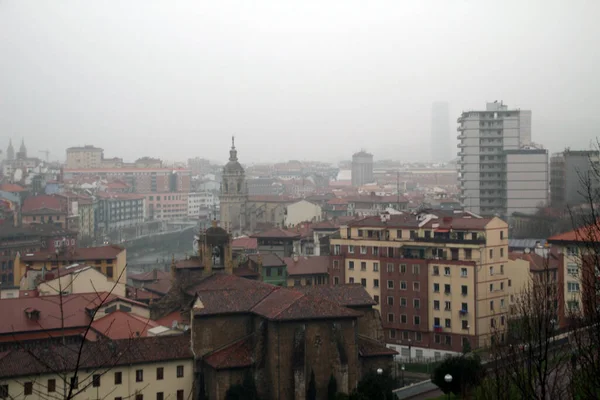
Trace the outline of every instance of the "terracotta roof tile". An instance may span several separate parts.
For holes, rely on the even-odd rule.
[[[78,248],[68,252],[64,253],[58,255],[58,260],[63,261],[77,262],[84,261],[110,259],[115,260],[119,254],[124,251],[124,248],[116,245],[107,245],[107,246],[84,248]],[[46,251],[37,252],[23,255],[20,259],[25,262],[30,261],[46,261],[49,259],[56,260],[56,255],[54,252]]]
[[[600,242],[600,230],[596,224],[584,226],[575,230],[559,234],[551,237],[546,240],[550,243],[571,242],[589,243],[590,242]]]
[[[394,356],[399,353],[387,347],[383,344],[377,341],[367,337],[359,335],[358,339],[358,343],[359,355],[362,357],[390,356]]]
[[[156,282],[151,283],[147,284],[144,284],[144,288],[148,291],[159,294],[160,295],[166,295],[170,290],[172,286],[172,282],[170,278],[171,277],[163,279],[162,279]]]
[[[262,253],[258,254],[252,254],[247,256],[249,260],[253,261],[253,262],[258,264],[260,259],[262,263],[263,267],[275,267],[286,266],[285,261],[281,259],[278,255],[271,253]]]
[[[343,285],[327,286],[322,285],[312,286],[306,286],[295,288],[297,290],[303,291],[310,295],[327,299],[336,303],[342,306],[352,307],[355,306],[372,306],[377,304],[361,284],[344,284]]]
[[[329,256],[312,256],[308,257],[302,256],[298,257],[288,257],[284,258],[285,264],[286,262],[288,275],[292,276],[299,275],[328,274]]]
[[[17,193],[25,191],[26,189],[16,184],[4,183],[6,184],[0,184],[0,191],[10,192],[13,193]]]
[[[167,327],[171,327],[173,323],[173,321],[177,321],[180,324],[188,323],[187,322],[182,314],[178,311],[175,311],[155,321],[159,325]]]
[[[274,228],[264,232],[260,232],[251,236],[253,238],[288,238],[293,239],[297,238],[299,239],[301,235],[297,232],[293,232],[279,228]]]
[[[514,260],[518,260],[518,259],[526,261],[529,263],[531,271],[542,271],[546,269],[557,269],[560,267],[561,263],[557,255],[550,253],[549,252],[548,257],[544,257],[538,254],[534,253],[525,253],[509,252],[509,259]]]
[[[204,361],[213,368],[217,370],[249,367],[249,366],[253,365],[252,349],[254,340],[253,335],[248,336],[228,345],[209,354],[204,357]]]
[[[4,378],[37,375],[67,371],[74,371],[76,364],[82,369],[101,369],[124,365],[161,362],[172,360],[193,359],[189,344],[190,340],[189,335],[175,335],[141,338],[130,340],[104,340],[95,342],[85,341],[81,352],[79,352],[79,345],[67,346],[62,345],[33,347],[26,349],[18,349],[2,353],[2,362],[0,362],[0,375]],[[81,360],[77,359],[81,353]]]
[[[170,274],[167,272],[159,270],[156,270],[156,277],[154,271],[150,271],[142,273],[128,275],[128,278],[133,281],[152,282],[156,280],[170,279]]]
[[[235,238],[232,242],[232,248],[237,248],[250,249],[252,250],[257,249],[258,243],[257,245],[257,240],[256,238],[244,236],[245,237],[241,237]]]
[[[91,328],[97,333],[103,336],[114,340],[119,339],[123,339],[139,337],[146,337],[148,330],[161,325],[154,321],[132,314],[119,311],[115,311],[105,316],[95,320],[91,325]]]
[[[26,198],[23,203],[21,210],[24,213],[29,213],[37,211],[44,209],[57,211],[62,213],[62,206],[60,201],[57,197],[48,195],[39,195],[37,196],[31,196]]]

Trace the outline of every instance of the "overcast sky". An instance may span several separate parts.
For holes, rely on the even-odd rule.
[[[147,155],[175,161],[199,156],[226,162],[231,134],[235,134],[241,162],[254,162],[292,159],[333,161],[346,158],[361,148],[374,152],[375,158],[429,159],[430,103],[441,100],[450,102],[452,151],[456,152],[456,118],[462,109],[482,109],[487,101],[502,100],[511,107],[533,110],[533,139],[553,151],[586,147],[600,132],[600,23],[600,0],[520,1],[455,0],[429,1],[274,0],[270,1],[126,0],[80,1],[0,0],[0,145],[4,151],[10,137],[16,145],[24,137],[31,155],[43,156],[37,152],[49,148],[53,159],[65,157],[65,147],[88,144],[104,147],[106,157],[120,156],[128,160]]]

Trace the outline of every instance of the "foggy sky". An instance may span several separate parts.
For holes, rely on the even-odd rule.
[[[127,161],[143,156],[156,156],[175,161],[197,156],[226,161],[231,135],[235,134],[241,162],[318,159],[325,161],[346,159],[361,147],[374,153],[376,158],[429,159],[430,110],[433,100],[450,102],[453,154],[456,150],[456,118],[463,109],[482,109],[487,101],[502,100],[510,106],[533,110],[532,139],[553,151],[586,147],[600,133],[599,28],[600,1],[486,1],[482,0],[424,1],[278,0],[266,1],[131,0],[80,1],[0,0],[0,147],[5,150],[10,137],[16,146],[24,136],[30,155],[44,157],[38,150],[50,149],[52,159],[64,159],[66,146],[90,144],[105,148],[105,157],[123,156]]]

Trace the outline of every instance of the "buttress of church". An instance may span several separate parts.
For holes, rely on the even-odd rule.
[[[236,146],[232,136],[232,146],[230,152],[229,162],[223,167],[220,197],[220,226],[235,237],[249,230],[249,219],[247,214],[248,192],[244,169],[238,161]]]

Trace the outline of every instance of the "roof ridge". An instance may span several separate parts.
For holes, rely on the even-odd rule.
[[[228,343],[210,352],[203,355],[203,358],[206,358],[215,354],[221,351],[233,346],[233,345],[238,344],[248,339],[256,334],[256,332],[252,332],[238,339]]]

